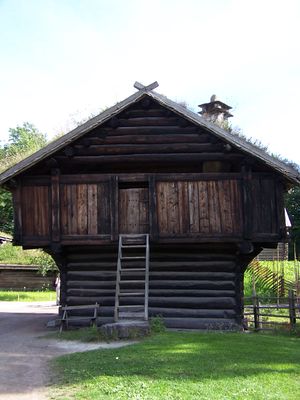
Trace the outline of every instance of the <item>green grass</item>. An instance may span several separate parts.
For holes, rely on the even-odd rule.
[[[20,301],[24,302],[43,301],[55,301],[56,299],[56,292],[54,291],[11,291],[1,290],[0,293],[0,301]]]
[[[220,400],[231,399],[275,400],[298,399],[300,388],[300,339],[276,335],[228,333],[182,333],[170,332],[151,337],[133,346],[111,350],[100,350],[63,356],[54,361],[54,369],[62,381],[57,384],[55,388],[51,387],[52,399],[92,400],[105,399],[123,400],[190,399]]]

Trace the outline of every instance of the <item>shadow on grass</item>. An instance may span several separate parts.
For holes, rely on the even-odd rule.
[[[266,373],[287,374],[300,374],[300,339],[267,335],[220,333],[216,334],[176,333],[166,333],[146,340],[136,345],[116,350],[103,350],[65,356],[61,357],[55,361],[56,365],[63,373],[65,383],[78,383],[98,377],[127,377],[134,376],[154,380],[190,380],[194,381],[215,380],[225,378],[247,377]]]

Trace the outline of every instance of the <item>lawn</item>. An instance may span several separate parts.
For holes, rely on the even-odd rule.
[[[25,302],[42,301],[55,301],[56,299],[56,292],[54,291],[16,291],[0,290],[0,301],[21,301]]]
[[[61,380],[53,389],[51,398],[63,400],[69,399],[80,400],[84,399],[145,400],[168,399],[172,400],[191,399],[220,400],[230,399],[277,400],[298,399],[300,390],[300,339],[295,337],[261,334],[223,333],[188,333],[168,332],[147,339],[139,344],[114,350],[100,350],[64,356],[55,360],[53,367],[57,375],[56,381]]]

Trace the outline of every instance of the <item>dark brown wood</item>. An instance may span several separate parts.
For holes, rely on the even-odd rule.
[[[58,169],[56,169],[52,171],[51,182],[51,200],[52,218],[52,222],[51,237],[53,242],[59,242],[60,240],[60,205],[59,176],[60,174]]]
[[[149,134],[145,135],[125,135],[115,136],[107,135],[102,137],[96,136],[92,136],[79,140],[75,146],[76,148],[99,145],[108,144],[106,145],[121,144],[156,144],[181,143],[210,144],[209,135],[203,134],[195,133],[193,134],[175,134],[153,135]]]
[[[145,162],[158,163],[197,163],[208,160],[238,160],[243,158],[243,156],[239,154],[232,154],[228,155],[221,153],[176,153],[160,154],[154,153],[152,154],[146,154],[120,155],[112,156],[114,155],[100,156],[75,156],[71,159],[73,164],[106,164],[129,163],[141,163]],[[67,157],[63,156],[57,156],[57,159],[62,163],[69,163],[70,161]]]
[[[218,146],[210,144],[196,143],[176,143],[164,144],[158,143],[160,144],[135,144],[137,145],[129,144],[119,144],[118,146],[105,144],[96,146],[90,146],[87,148],[82,148],[78,147],[74,148],[74,152],[76,156],[86,156],[109,155],[148,154],[171,153],[194,153],[198,151],[201,152],[210,152],[214,153],[218,151],[222,150],[222,146]]]

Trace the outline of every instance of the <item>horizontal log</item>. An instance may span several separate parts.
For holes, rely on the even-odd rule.
[[[116,284],[114,280],[105,281],[85,280],[68,280],[67,283],[67,288],[72,288],[76,289],[77,288],[81,288],[85,290],[86,288],[90,288],[103,289],[101,288],[110,289],[115,289]]]
[[[234,277],[234,272],[230,272],[235,270],[235,264],[231,263],[213,262],[203,262],[199,261],[191,262],[184,261],[180,262],[174,261],[175,262],[154,261],[150,261],[150,268],[151,272],[163,271],[167,274],[169,272],[196,272],[202,275],[198,275],[204,278],[211,277],[225,279],[230,279]],[[110,261],[105,261],[87,262],[81,261],[68,263],[67,266],[68,270],[115,270],[117,266],[117,259]],[[138,261],[129,261],[123,260],[123,268],[133,267],[137,267]],[[143,266],[144,263],[140,261],[139,265]]]
[[[56,156],[57,160],[63,163],[70,165],[70,162],[77,164],[103,164],[112,163],[116,164],[121,163],[144,163],[148,162],[155,163],[196,163],[209,160],[216,161],[235,161],[243,159],[243,155],[239,154],[208,153],[177,153],[159,154],[153,153],[155,154],[142,154],[120,155],[94,156],[75,156],[71,159],[65,156]]]
[[[198,127],[180,127],[176,126],[158,126],[146,127],[148,126],[142,127],[118,127],[114,129],[106,129],[107,134],[111,136],[118,136],[123,134],[128,135],[145,135],[149,134],[152,135],[159,134],[157,135],[172,134],[182,134],[180,135],[189,134],[202,133]]]
[[[174,113],[170,113],[169,111],[164,108],[151,108],[146,110],[141,108],[136,108],[132,109],[129,109],[121,113],[120,116],[128,117],[132,118],[137,117],[151,116],[156,117],[166,116],[175,115]]]
[[[68,271],[69,270],[80,270],[84,268],[84,269],[95,270],[115,270],[117,267],[117,258],[116,253],[114,256],[115,260],[111,261],[101,260],[103,261],[87,262],[82,261],[76,262],[71,262],[67,264]]]
[[[199,309],[177,308],[149,307],[149,315],[150,317],[158,315],[162,317],[167,317],[191,318],[235,318],[235,311],[230,309],[217,309],[219,310],[211,309]],[[108,317],[113,316],[114,312],[114,306],[100,306],[98,315],[101,317]],[[86,315],[88,316],[93,314],[93,311],[82,311],[78,310],[72,312],[72,315]]]
[[[184,290],[175,288],[171,289],[153,289],[150,284],[149,293],[149,297],[159,297],[161,296],[172,297],[176,296],[181,297],[234,297],[236,293],[232,290],[194,290],[189,288]],[[77,289],[71,288],[67,290],[67,296],[78,296],[82,297],[91,296],[113,296],[115,293],[115,287],[108,289],[97,289],[83,288]],[[127,290],[140,289],[144,289],[145,285],[141,280],[141,283],[132,285],[127,285],[124,281],[121,286],[123,292]]]
[[[163,143],[161,144],[174,143],[205,143],[210,144],[210,137],[206,134],[202,134],[197,133],[193,134],[180,134],[148,135],[123,135],[117,136],[103,135],[102,137],[98,136],[90,136],[78,141],[78,145],[87,146],[93,145],[110,144],[124,144],[128,143],[135,144],[156,144]]]
[[[182,308],[196,308],[219,309],[234,309],[236,305],[235,299],[228,297],[205,297],[207,298],[199,297],[184,297],[180,298],[176,297],[149,297],[149,307],[169,307],[173,308],[177,307]],[[115,301],[115,296],[91,296],[87,297],[73,296],[67,296],[67,304],[70,305],[83,304],[93,304],[97,302],[100,306],[113,306]],[[141,304],[141,300],[140,296],[132,297],[128,297],[120,300],[120,305],[137,305]]]
[[[179,125],[179,118],[175,116],[175,113],[173,117],[169,117],[147,116],[143,116],[132,118],[118,118],[119,124],[119,126],[124,127],[138,127],[161,126],[159,127],[166,126],[175,126]]]
[[[100,271],[67,271],[67,275],[68,279],[74,279],[79,278],[83,280],[86,279],[111,280],[115,280],[116,274],[116,272]]]
[[[223,152],[223,145],[214,144],[198,143],[180,143],[164,144],[158,143],[160,144],[134,144],[136,145],[130,144],[108,145],[107,144],[99,145],[95,145],[87,147],[79,146],[74,146],[73,148],[74,156],[82,156],[105,155],[121,155],[144,154],[176,153],[185,153],[208,152]]]
[[[233,180],[241,180],[241,174],[237,173],[168,173],[170,174],[162,173],[136,173],[132,174],[124,173],[118,173],[118,180],[120,183],[125,182],[127,183],[146,182],[153,176],[157,182],[198,181],[217,181],[224,180],[228,181]],[[81,174],[61,175],[60,180],[60,184],[69,183],[87,183],[108,182],[115,176],[111,174],[102,174],[92,173],[90,174]],[[27,178],[30,185],[35,184],[35,178]],[[197,249],[199,253],[199,249]]]
[[[184,271],[176,272],[171,271],[167,272],[163,271],[159,272],[154,272],[150,271],[149,274],[150,280],[159,280],[163,281],[174,280],[199,280],[208,284],[215,284],[232,285],[234,277],[234,274],[230,274],[230,279],[222,279],[216,280],[213,274],[209,275],[211,278],[211,280],[207,280],[207,274],[199,272],[182,272]],[[68,278],[95,279],[115,279],[116,272],[112,271],[67,271]],[[126,271],[124,274],[124,279],[132,279],[133,276],[143,276],[143,272],[135,271]]]
[[[207,296],[216,296],[222,293],[225,295],[231,295],[234,290],[234,282],[225,282],[225,289],[224,286],[224,282],[207,281],[195,280],[189,280],[191,281],[183,280],[151,280],[149,283],[149,287],[152,289],[170,289],[193,290],[202,290],[207,292]],[[93,278],[88,276],[86,280],[68,280],[67,287],[77,289],[75,288],[107,289],[115,289],[115,280],[103,281],[95,280],[87,280]],[[209,287],[206,285],[209,284]]]
[[[149,315],[152,316],[172,317],[193,318],[235,318],[235,311],[230,309],[224,310],[220,309],[216,310],[212,309],[197,309],[177,308],[149,307]]]

